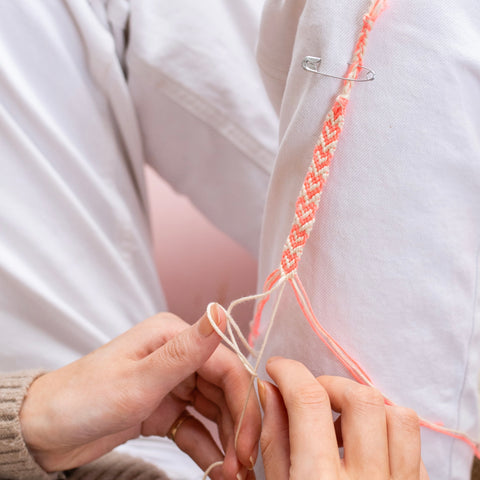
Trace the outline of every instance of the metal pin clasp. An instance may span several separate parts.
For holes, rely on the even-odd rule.
[[[358,67],[365,72],[365,76],[355,78],[351,78],[329,74],[321,71],[320,70],[322,59],[319,57],[310,56],[306,56],[302,62],[302,66],[304,70],[324,76],[344,80],[358,82],[362,82],[373,81],[375,77],[375,72],[369,68],[362,66]],[[350,65],[350,63],[347,64]]]

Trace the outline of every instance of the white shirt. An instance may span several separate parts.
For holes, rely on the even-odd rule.
[[[0,369],[7,371],[33,367],[57,368],[87,353],[156,312],[168,309],[152,260],[143,172],[144,163],[151,163],[179,192],[184,192],[221,227],[255,253],[258,249],[260,225],[275,141],[276,118],[262,88],[254,57],[254,45],[261,8],[251,1],[238,7],[219,1],[200,6],[195,2],[144,1],[131,4],[123,0],[99,1],[16,0],[2,3],[0,19],[0,274]],[[121,448],[159,464],[173,479],[203,478],[200,470],[166,439],[143,439]],[[124,32],[129,21],[129,44],[126,50]],[[230,9],[242,11],[234,16]]]
[[[90,351],[166,305],[153,267],[145,205],[142,164],[150,161],[180,192],[186,192],[221,227],[255,251],[276,121],[264,100],[251,56],[259,6],[254,2],[179,2],[153,1],[31,2],[19,0],[3,4],[0,20],[0,208],[1,369],[9,370],[38,365],[54,369]],[[375,82],[354,86],[346,120],[312,235],[298,269],[318,318],[339,343],[363,366],[383,393],[398,403],[414,408],[422,417],[477,436],[478,306],[480,159],[478,23],[480,12],[475,0],[434,4],[425,0],[409,3],[395,0],[380,17],[369,38],[364,64],[377,72]],[[350,57],[367,0],[267,1],[258,52],[270,95],[280,115],[280,149],[268,195],[261,247],[260,284],[277,265],[293,216],[294,204],[324,117],[341,83],[300,69],[305,55],[322,56],[326,72],[342,74]],[[266,355],[280,354],[304,361],[315,373],[346,374],[308,327],[291,293],[285,296]],[[427,430],[423,431],[423,454],[431,479],[468,479],[472,452],[460,442]],[[201,478],[201,474],[170,450],[143,440],[124,449],[158,462],[174,478]],[[130,38],[126,51],[123,32],[128,18]]]
[[[364,65],[376,71],[375,81],[354,85],[345,121],[312,232],[299,265],[299,275],[312,302],[314,312],[324,327],[368,373],[378,388],[394,402],[416,409],[420,416],[478,438],[479,305],[480,199],[480,51],[480,9],[476,0],[434,2],[393,0],[374,26],[367,43]],[[294,205],[325,117],[343,82],[304,71],[301,65],[305,55],[321,57],[323,72],[343,76],[351,56],[369,0],[266,1],[257,56],[272,99],[280,116],[280,146],[268,195],[260,256],[260,287],[270,272],[279,267],[282,249],[293,221]],[[311,330],[290,289],[284,296],[264,358],[278,354],[304,361],[317,374],[348,374]],[[432,480],[468,480],[472,453],[463,442],[423,429],[422,455]],[[261,330],[264,332],[272,303],[267,304]]]

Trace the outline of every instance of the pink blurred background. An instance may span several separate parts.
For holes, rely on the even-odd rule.
[[[150,203],[150,212],[154,244],[155,260],[164,291],[171,311],[190,323],[195,322],[203,313],[208,303],[215,301],[226,307],[233,300],[239,297],[255,293],[256,285],[256,261],[246,250],[217,229],[184,197],[177,194],[154,172],[148,168],[146,172]],[[254,305],[250,302],[235,309],[234,316],[244,332],[248,332],[248,325]]]

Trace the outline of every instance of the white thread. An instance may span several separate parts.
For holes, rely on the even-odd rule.
[[[213,305],[216,305],[223,309],[226,314],[227,324],[233,320],[227,313],[224,308],[219,305],[214,303],[210,303],[207,307],[207,316],[212,327],[216,332],[229,347],[235,352],[242,363],[249,373],[253,374],[253,368],[244,355],[240,350],[234,338],[230,339],[224,332],[222,332],[213,319],[211,315],[211,309]]]
[[[213,320],[210,313],[211,303],[207,308],[209,321],[216,332],[238,356],[242,363],[252,376],[247,396],[240,418],[235,437],[235,448],[258,368],[268,340],[287,279],[291,277],[291,284],[297,296],[298,301],[306,317],[316,332],[326,343],[341,362],[350,368],[361,381],[368,385],[372,385],[371,381],[355,362],[328,334],[316,318],[308,300],[308,296],[303,290],[300,279],[296,276],[296,267],[302,254],[304,245],[297,236],[293,244],[288,236],[284,250],[290,253],[291,259],[282,257],[282,261],[279,269],[281,273],[280,280],[270,289],[266,292],[239,299],[231,303],[226,313],[228,337],[221,331]],[[255,352],[250,347],[231,315],[234,306],[247,301],[265,298],[278,288],[280,288],[272,312],[261,348],[257,356],[257,361],[254,368],[240,350],[234,334],[234,330],[251,355],[255,357]],[[368,13],[364,16],[363,41],[355,51],[352,61],[353,68],[348,72],[348,77],[354,79],[362,67],[360,63],[365,45],[366,36],[371,28],[375,19],[384,7],[384,1],[372,0]],[[344,122],[343,110],[336,120],[332,109],[328,114],[318,142],[324,155],[336,149],[338,141],[334,139]],[[315,217],[308,221],[308,211],[301,212],[299,217],[296,210],[294,222],[308,237],[315,221]],[[336,99],[336,103],[340,108],[345,107],[354,83],[346,80],[342,90]],[[318,184],[326,182],[329,171],[327,164],[319,170],[313,161],[309,168]],[[437,430],[457,435],[456,431],[420,419],[427,425],[434,426]],[[321,191],[309,199],[309,203],[319,206]],[[211,470],[224,462],[216,462],[207,469],[203,478],[205,480]],[[302,198],[309,198],[303,184],[301,194]],[[465,435],[459,434],[471,442],[475,447],[475,442]],[[286,272],[283,263],[288,267]],[[295,267],[291,272],[290,267]]]
[[[249,383],[249,386],[244,404],[239,420],[237,429],[235,433],[234,444],[235,451],[237,448],[237,444],[239,435],[243,422],[250,397],[254,383],[255,378],[257,378],[257,374],[255,373],[256,374],[252,375]]]
[[[244,403],[235,434],[234,445],[236,450],[238,439],[253,388],[255,378],[257,378],[257,371],[261,361],[276,315],[286,283],[287,277],[283,276],[272,288],[260,294],[243,297],[232,302],[226,311],[222,306],[211,302],[207,307],[207,317],[212,327],[222,339],[236,354],[246,369],[251,375],[248,392]],[[248,301],[262,299],[274,293],[278,288],[279,290],[269,321],[267,329],[259,352],[257,353],[251,348],[241,332],[239,327],[231,315],[231,312],[235,306]],[[231,336],[229,339],[220,329],[213,319],[211,313],[211,309],[213,305],[218,305],[225,311],[227,320],[227,330]],[[241,351],[233,335],[232,329],[228,328],[230,324],[238,335],[240,339],[248,345],[248,349],[256,358],[255,366],[252,366],[248,360]],[[202,480],[206,480],[212,469],[223,464],[223,460],[210,465],[204,473]]]
[[[256,375],[254,367],[250,363],[240,349],[233,334],[232,330],[228,328],[230,324],[232,325],[236,333],[251,355],[258,358],[258,353],[252,348],[251,348],[231,314],[231,312],[235,306],[249,301],[262,299],[272,294],[276,290],[280,288],[288,277],[282,277],[275,285],[268,290],[262,293],[249,296],[243,297],[232,302],[226,311],[222,306],[211,302],[207,307],[207,316],[212,327],[222,339],[237,355],[244,366],[252,375]],[[211,313],[211,309],[213,305],[218,305],[223,309],[226,315],[228,336],[223,332],[220,329],[213,319]]]
[[[259,352],[258,353],[257,360],[254,369],[254,373],[251,378],[249,388],[242,412],[239,421],[238,427],[235,436],[235,441],[234,443],[236,449],[237,445],[237,441],[250,396],[253,387],[254,379],[258,377],[257,373],[270,333],[271,332],[283,292],[285,285],[285,281],[280,281],[279,286],[281,287],[279,291],[268,323],[268,327],[263,341]]]
[[[210,472],[215,468],[219,466],[223,465],[223,461],[217,461],[209,466],[205,471],[202,480],[206,480]]]
[[[373,386],[371,381],[328,334],[319,323],[314,314],[301,286],[301,282],[294,270],[287,275],[282,274],[275,285],[263,293],[240,298],[231,303],[227,310],[220,306],[226,314],[227,328],[230,338],[222,332],[213,319],[211,313],[211,307],[216,304],[210,303],[207,307],[207,316],[212,327],[223,340],[236,354],[246,369],[251,375],[248,392],[244,403],[235,434],[234,445],[236,450],[240,432],[253,388],[255,378],[257,378],[257,371],[263,356],[276,316],[287,280],[289,280],[305,315],[317,332],[332,349],[337,357],[344,365],[349,367],[365,385]],[[270,316],[260,350],[257,352],[249,346],[240,329],[231,314],[234,307],[251,300],[257,300],[267,297],[277,290],[279,290]],[[465,434],[420,418],[424,426],[431,426],[435,430],[453,434],[457,438],[461,436],[475,445],[475,441]],[[235,331],[241,340],[248,348],[249,353],[256,358],[255,366],[251,364],[239,348],[232,331]],[[218,461],[209,466],[201,480],[206,480],[210,472],[218,466],[223,465],[223,461]],[[388,399],[384,397],[390,405],[396,405]]]

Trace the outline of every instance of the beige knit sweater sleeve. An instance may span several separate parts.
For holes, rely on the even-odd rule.
[[[6,374],[0,374],[0,480],[51,480],[55,479],[86,480],[168,480],[168,477],[154,466],[139,459],[112,452],[91,463],[67,472],[47,473],[38,465],[30,454],[22,437],[19,416],[21,405],[29,387],[33,380],[43,373],[40,369]]]

